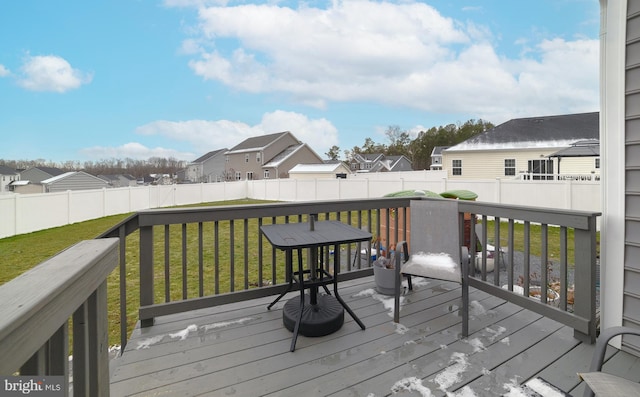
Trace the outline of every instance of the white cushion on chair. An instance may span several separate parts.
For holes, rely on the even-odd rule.
[[[401,270],[405,274],[456,282],[460,283],[462,278],[460,265],[453,260],[449,254],[443,253],[432,253],[418,252],[410,256],[408,261],[403,264]]]

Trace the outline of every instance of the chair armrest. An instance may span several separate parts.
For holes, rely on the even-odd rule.
[[[602,331],[596,342],[596,346],[590,367],[590,372],[601,371],[608,342],[614,337],[624,334],[628,334],[640,336],[640,329],[622,326],[617,326],[608,328]]]

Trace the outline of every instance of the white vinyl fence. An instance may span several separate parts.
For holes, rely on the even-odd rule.
[[[0,238],[8,237],[111,215],[127,213],[148,209],[246,198],[283,201],[304,201],[373,198],[381,197],[388,193],[404,190],[428,190],[439,193],[449,190],[467,189],[478,194],[478,201],[592,211],[601,211],[600,181],[537,181],[492,179],[480,180],[446,179],[443,172],[425,171],[365,174],[345,179],[316,179],[312,180],[282,179],[159,186],[148,186],[36,194],[0,194]]]

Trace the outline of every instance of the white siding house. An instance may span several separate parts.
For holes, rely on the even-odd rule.
[[[595,173],[599,174],[599,153],[586,158],[568,160],[555,156],[559,150],[568,148],[583,140],[599,140],[599,112],[587,113],[514,119],[499,125],[483,133],[442,151],[442,166],[449,178],[517,178],[524,174],[534,174],[536,179],[559,173],[563,174],[574,173],[585,175]],[[559,163],[566,166],[558,170]]]
[[[293,179],[320,179],[344,177],[345,179],[350,173],[350,169],[341,162],[336,163],[314,164],[299,164],[293,167],[289,172],[289,177]]]

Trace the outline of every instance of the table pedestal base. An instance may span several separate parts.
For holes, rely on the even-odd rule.
[[[340,329],[344,322],[344,309],[338,300],[333,295],[317,295],[317,304],[311,305],[309,294],[305,294],[304,299],[304,307],[298,331],[301,335],[312,337],[324,336],[332,333]],[[300,313],[300,296],[289,300],[283,307],[283,323],[288,330],[293,332]]]

